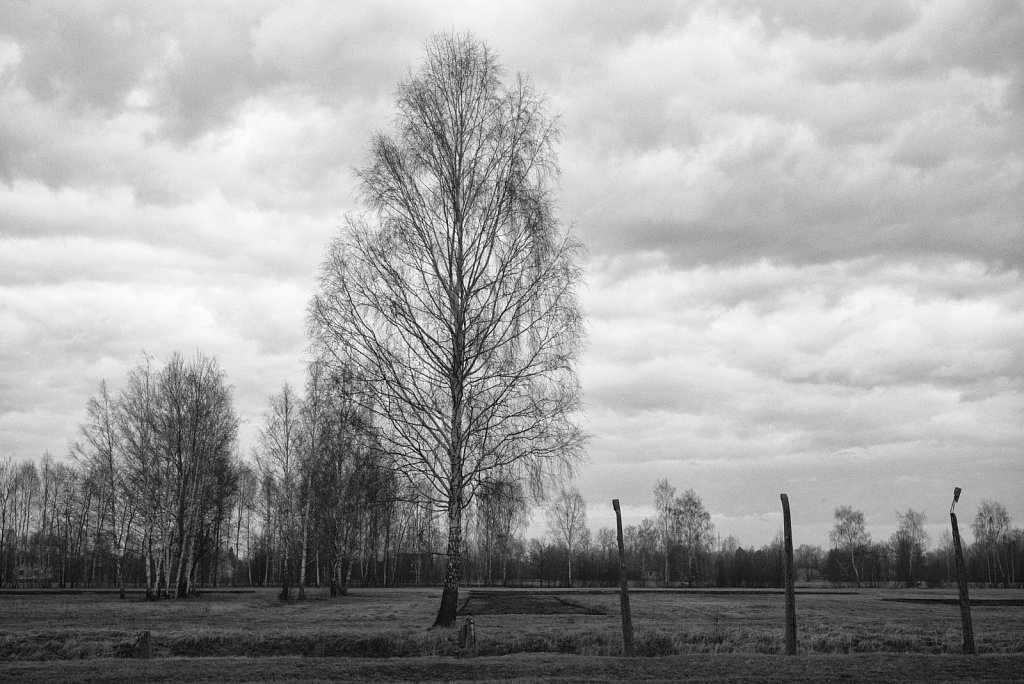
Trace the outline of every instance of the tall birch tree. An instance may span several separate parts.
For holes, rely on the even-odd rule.
[[[544,100],[525,77],[508,78],[490,47],[468,34],[439,34],[428,40],[424,61],[398,86],[396,133],[373,136],[369,164],[358,172],[366,214],[351,218],[329,249],[311,308],[312,332],[336,362],[352,364],[367,389],[367,409],[374,415],[380,442],[397,470],[416,484],[425,481],[433,503],[448,515],[447,570],[435,627],[454,625],[462,570],[463,515],[479,485],[493,471],[512,472],[534,484],[580,455],[582,435],[574,419],[579,406],[579,387],[575,367],[582,329],[576,294],[579,247],[554,218],[551,188],[557,173],[555,146],[559,133]]]

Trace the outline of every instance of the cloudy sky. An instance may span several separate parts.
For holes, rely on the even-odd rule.
[[[59,2],[0,0],[0,458],[63,456],[101,379],[117,388],[144,350],[162,362],[175,350],[216,355],[234,387],[245,450],[268,399],[286,381],[301,386],[305,309],[327,242],[357,203],[352,168],[364,163],[371,133],[390,126],[396,85],[417,62],[431,32],[466,29],[490,43],[510,71],[528,73],[563,118],[559,214],[587,246],[585,302],[590,339],[581,365],[591,452],[577,479],[594,527],[612,524],[611,498],[622,499],[627,525],[651,513],[652,489],[659,477],[702,495],[719,532],[750,546],[767,543],[781,526],[780,491],[792,501],[796,543],[826,544],[833,508],[847,503],[861,509],[876,540],[892,533],[896,510],[925,510],[935,539],[946,526],[952,488],[964,487],[960,518],[971,518],[982,498],[1004,502],[1017,526],[1024,525],[1024,16],[1019,0],[837,3],[727,0],[706,3],[520,2],[508,9],[489,2]]]

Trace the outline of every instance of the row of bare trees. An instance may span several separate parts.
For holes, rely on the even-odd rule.
[[[783,541],[781,535],[761,548],[743,547],[735,537],[717,538],[701,498],[691,489],[679,496],[667,480],[660,480],[653,491],[656,515],[624,528],[629,578],[647,586],[782,587]],[[794,564],[798,581],[860,586],[939,586],[955,581],[953,543],[949,531],[943,531],[934,547],[930,544],[925,513],[911,509],[895,513],[896,531],[887,539],[873,543],[862,512],[845,505],[836,509],[830,549],[804,543],[795,549]],[[533,581],[595,585],[613,585],[618,579],[616,536],[611,528],[602,528],[593,535],[586,526],[585,503],[575,490],[564,491],[548,508],[548,540],[532,540],[526,545],[525,576]],[[1012,527],[1006,508],[998,502],[986,500],[981,503],[970,526],[975,542],[967,548],[967,574],[970,582],[990,586],[1020,586],[1024,581],[1024,530]]]
[[[354,373],[316,361],[309,365],[303,393],[286,384],[270,399],[251,453],[242,456],[236,442],[238,422],[225,376],[215,360],[199,355],[189,361],[177,353],[161,368],[147,355],[129,372],[123,387],[115,391],[104,380],[85,406],[85,418],[65,460],[46,456],[38,463],[0,460],[0,586],[117,586],[145,586],[148,597],[187,596],[197,584],[280,585],[283,600],[313,584],[329,584],[332,595],[345,594],[354,575],[363,584],[436,583],[444,571],[441,520],[446,516],[422,481],[400,476],[380,444],[379,434],[358,398],[361,389]],[[473,504],[464,514],[465,537],[489,582],[509,579],[508,561],[528,519],[528,497],[521,481],[492,474],[474,483]]]
[[[95,583],[108,563],[114,566],[114,583],[124,594],[126,558],[130,547],[144,565],[147,594],[185,596],[196,583],[200,562],[208,552],[216,554],[237,484],[238,465],[233,457],[238,422],[224,374],[214,360],[199,354],[190,361],[177,354],[158,370],[147,356],[130,372],[122,390],[113,393],[104,381],[86,404],[85,418],[66,463],[45,456],[40,464],[3,462],[0,471],[0,583],[32,582],[66,584]]]
[[[831,547],[823,573],[835,582],[846,581],[859,587],[863,582],[872,585],[896,582],[912,586],[922,582],[933,584],[949,580],[952,566],[953,543],[950,531],[943,531],[936,549],[929,551],[929,536],[925,530],[926,515],[913,509],[896,513],[897,530],[889,540],[874,544],[866,529],[864,513],[849,506],[839,506],[834,513],[835,523],[830,534]],[[983,499],[970,526],[975,540],[966,561],[968,576],[972,582],[984,583],[990,586],[1019,586],[1024,580],[1024,530],[1011,527],[1011,519],[1004,504]]]
[[[307,586],[327,586],[337,595],[350,585],[435,585],[444,580],[445,515],[399,487],[388,489],[367,437],[339,429],[345,416],[335,411],[334,428],[324,428],[317,440],[343,442],[349,456],[308,458],[308,442],[298,441],[295,486],[280,486],[289,479],[256,459],[232,459],[237,486],[219,505],[227,514],[196,538],[191,585],[289,586],[302,593]],[[0,579],[4,586],[133,586],[161,592],[146,573],[165,553],[148,552],[145,514],[136,510],[122,545],[116,542],[122,504],[111,505],[104,471],[44,456],[38,463],[0,461]],[[618,577],[615,535],[609,527],[592,532],[586,523],[586,505],[578,491],[569,489],[552,498],[547,511],[548,533],[543,539],[524,539],[530,504],[522,491],[505,482],[485,487],[465,516],[462,536],[463,582],[485,585],[613,585]],[[855,546],[852,552],[838,535],[831,549],[802,544],[794,551],[797,581],[874,586],[940,584],[953,580],[952,542],[944,533],[933,546],[924,532],[925,515],[911,509],[896,515],[897,531],[887,540],[872,542],[857,511],[841,507],[833,532],[848,530]],[[754,587],[781,586],[781,539],[759,548],[744,547],[734,538],[708,538],[692,564],[681,534],[669,537],[669,574],[666,580],[664,529],[653,516],[625,529],[628,577],[647,586],[672,585]],[[987,500],[980,506],[971,526],[974,538],[966,556],[969,581],[990,585],[1019,586],[1024,558],[1024,531],[1012,527],[1004,506]],[[270,402],[263,432],[280,428],[275,417],[282,407],[284,390]],[[288,393],[303,418],[313,410],[289,389]],[[334,404],[351,402],[339,389]],[[173,544],[171,558],[180,557],[180,544]],[[365,441],[362,449],[350,449],[359,439]],[[673,499],[700,500],[695,494]]]
[[[144,563],[147,595],[151,597],[172,594],[181,597],[189,593],[196,582],[199,563],[206,552],[218,553],[237,488],[239,465],[234,456],[238,423],[226,377],[215,360],[200,354],[189,360],[176,352],[162,368],[154,368],[153,359],[146,357],[129,373],[123,389],[114,395],[103,380],[97,393],[88,400],[80,435],[70,450],[82,477],[96,483],[98,539],[109,547],[115,567],[116,583],[123,595],[125,587],[124,562],[129,545],[133,543]]]
[[[355,559],[384,552],[383,581],[386,585],[396,543],[415,533],[413,524],[425,517],[416,509],[422,504],[414,491],[398,491],[400,483],[381,448],[369,416],[356,401],[359,389],[353,375],[344,368],[339,372],[331,371],[321,360],[309,364],[305,392],[301,395],[286,383],[270,400],[253,454],[265,504],[262,516],[267,549],[274,556],[281,585],[281,599],[288,600],[293,585],[303,599],[311,557],[325,559],[332,596],[347,593]],[[397,517],[399,507],[404,503],[405,516]],[[372,546],[369,555],[360,552]],[[264,576],[269,579],[269,563]]]

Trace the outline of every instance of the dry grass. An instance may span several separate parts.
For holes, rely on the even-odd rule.
[[[640,681],[689,682],[945,682],[1020,681],[1024,667],[1024,655],[993,655],[976,657],[878,654],[864,655],[814,655],[791,658],[762,655],[676,656],[634,659],[540,654],[520,654],[508,656],[465,659],[415,658],[386,659],[278,658],[251,659],[245,658],[134,660],[103,660],[0,663],[0,676],[6,681],[23,683],[63,681],[90,682],[265,682],[276,681],[303,682],[469,682],[484,681],[535,682],[539,681],[596,682]]]
[[[4,618],[0,638],[0,680],[45,679],[45,673],[88,682],[149,670],[153,665],[130,659],[133,641],[141,630],[151,631],[154,662],[174,665],[154,672],[179,672],[173,679],[199,679],[187,663],[261,662],[263,676],[274,680],[280,662],[318,663],[325,656],[323,664],[302,665],[312,682],[343,662],[355,679],[365,676],[353,657],[369,663],[400,662],[420,673],[407,679],[445,679],[433,665],[493,660],[564,657],[585,671],[589,663],[612,661],[623,654],[617,593],[577,591],[548,594],[508,592],[508,600],[468,600],[466,608],[492,606],[475,615],[478,644],[469,653],[458,649],[454,630],[428,630],[440,597],[437,589],[355,590],[351,596],[333,600],[314,590],[306,601],[280,604],[272,590],[243,593],[211,593],[181,601],[146,602],[138,595],[121,602],[115,594],[0,594]],[[806,657],[828,657],[843,663],[871,653],[896,666],[903,657],[933,656],[945,663],[962,649],[957,605],[892,601],[885,598],[945,598],[950,592],[866,592],[797,595],[799,651]],[[731,658],[730,663],[766,663],[792,659],[764,658],[782,652],[783,597],[777,593],[694,593],[634,591],[631,596],[638,655],[658,660],[715,654]],[[1024,609],[1019,605],[984,605],[985,598],[1021,599],[1024,592],[976,591],[973,613],[977,644],[983,654],[1008,654],[1009,661],[990,659],[981,662],[1016,662],[1017,671],[1024,671]],[[559,604],[574,612],[541,614],[500,612],[511,606],[552,610]],[[51,670],[24,661],[51,661]],[[525,666],[520,677],[541,677]],[[77,661],[109,664],[98,670]],[[471,667],[465,678],[480,678]]]

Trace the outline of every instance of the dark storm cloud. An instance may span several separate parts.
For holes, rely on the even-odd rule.
[[[630,49],[606,56],[605,85],[587,91],[594,99],[581,111],[598,113],[580,127],[600,143],[572,149],[578,167],[566,165],[570,207],[592,228],[593,245],[600,251],[661,250],[682,264],[736,263],[763,258],[803,264],[875,256],[910,259],[953,254],[1015,269],[1024,264],[1024,175],[1021,171],[1024,130],[1013,98],[1019,72],[1016,46],[996,48],[999,58],[964,53],[960,62],[940,50],[962,17],[941,15],[906,27],[901,37],[845,45],[764,33],[759,19],[748,17],[728,31],[704,17],[695,18],[679,35],[638,40]],[[576,177],[601,164],[608,171],[599,192],[576,194]],[[900,49],[920,57],[919,66],[903,73],[886,73],[886,61]],[[844,80],[824,83],[815,72],[828,61],[843,61]],[[607,76],[616,71],[639,74],[633,80]],[[1020,19],[1015,15],[1002,18],[1012,25]],[[577,184],[594,191],[600,184]]]

